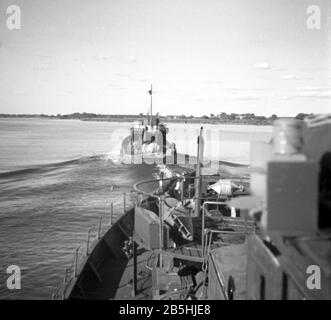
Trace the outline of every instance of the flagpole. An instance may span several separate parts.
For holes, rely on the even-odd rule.
[[[150,104],[150,111],[151,109],[150,116],[150,124],[152,127],[152,121],[153,123],[152,116],[152,96],[153,92],[152,89],[152,85],[151,83],[150,96],[151,97]]]

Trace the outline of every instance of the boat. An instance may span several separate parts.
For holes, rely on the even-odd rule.
[[[176,156],[177,152],[175,144],[169,142],[166,138],[168,131],[165,124],[159,124],[157,127],[149,124],[144,125],[142,120],[141,122],[134,122],[130,129],[130,134],[123,139],[121,146],[121,158],[124,163],[133,163],[137,164],[145,162],[150,164],[155,163],[159,164],[164,163],[176,163]],[[147,146],[154,144],[152,148]]]
[[[318,165],[310,156],[320,157],[326,149],[311,153],[309,146],[305,146],[302,153],[286,153],[294,146],[283,140],[272,145],[265,143],[253,157],[251,182],[243,187],[242,181],[225,180],[221,175],[203,175],[199,158],[193,173],[189,174],[183,170],[183,175],[139,182],[134,185],[134,205],[127,209],[124,204],[124,212],[101,237],[100,226],[92,246],[88,240],[86,253],[80,261],[77,252],[73,264],[66,274],[62,287],[53,295],[53,299],[95,299],[162,300],[198,300],[215,299],[220,300],[263,299],[331,299],[331,229],[321,229],[317,227],[316,212],[311,209],[318,205],[316,185],[302,183],[313,178],[317,181]],[[318,266],[323,285],[315,290],[307,285],[307,271],[310,266]],[[266,205],[268,209],[267,228],[261,218],[264,209],[258,206],[261,200],[261,181],[266,181],[268,198]],[[316,126],[313,131],[306,131],[305,140],[314,141],[316,135],[323,146],[320,131],[316,134]],[[285,153],[273,155],[269,154],[274,147],[288,148]],[[281,131],[280,139],[289,139]],[[253,174],[266,175],[259,180]],[[268,174],[263,169],[265,164],[268,168]],[[294,190],[304,190],[302,194]],[[331,131],[329,122],[327,132]],[[290,183],[292,178],[297,184]]]
[[[139,121],[135,121],[130,128],[130,134],[123,139],[121,146],[121,158],[124,163],[146,163],[150,164],[155,163],[176,163],[177,152],[175,144],[168,141],[167,136],[169,130],[165,124],[159,122],[159,118],[158,114],[154,116],[152,112],[152,100],[153,90],[151,85],[151,88],[148,92],[150,96],[150,111],[147,119],[140,119]]]

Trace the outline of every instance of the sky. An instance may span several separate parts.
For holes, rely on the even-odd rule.
[[[331,74],[330,69],[331,37],[331,1],[325,0],[112,0],[0,0],[0,113],[23,113],[66,114],[76,112],[90,112],[106,114],[132,114],[147,113],[149,106],[148,88],[153,84],[153,111],[166,115],[184,114],[197,116],[222,113],[252,113],[268,116],[275,114],[282,116],[293,116],[300,112],[309,113],[331,113]],[[21,30],[8,30],[6,23],[8,16],[7,7],[14,4],[21,8]],[[318,5],[321,10],[321,28],[317,30],[307,29],[307,7],[312,4]]]

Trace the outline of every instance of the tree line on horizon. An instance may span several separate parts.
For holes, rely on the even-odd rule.
[[[74,112],[76,113],[66,114],[49,115],[43,114],[0,114],[0,118],[20,118],[39,117],[46,118],[69,119],[102,119],[106,118],[117,119],[124,119],[137,120],[147,116],[142,113],[137,114],[139,115],[129,114],[102,114],[90,113],[82,112],[84,113]],[[242,114],[232,113],[228,114],[224,112],[216,115],[212,113],[208,116],[207,115],[199,116],[192,116],[194,115],[187,116],[183,114],[181,115],[172,115],[160,116],[160,118],[165,119],[169,119],[188,120],[192,119],[213,120],[222,120],[226,121],[241,120],[276,120],[280,118],[276,114],[272,114],[270,117],[262,116],[255,115],[254,113],[248,113]],[[312,114],[304,113],[299,113],[293,118],[302,120]]]

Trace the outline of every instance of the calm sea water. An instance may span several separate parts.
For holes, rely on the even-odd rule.
[[[141,165],[119,165],[118,158],[120,142],[128,133],[129,123],[87,122],[72,120],[0,119],[0,299],[48,299],[61,283],[65,268],[72,263],[74,250],[79,246],[84,247],[87,231],[92,225],[96,228],[101,215],[103,219],[103,228],[106,229],[110,213],[110,202],[114,203],[115,211],[121,213],[123,205],[123,192],[129,192],[136,181],[150,179],[156,170],[155,166]],[[249,143],[254,140],[269,141],[271,132],[271,127],[247,126],[220,126],[206,125],[205,130],[205,150],[206,158],[217,159],[233,162],[248,163],[249,155]],[[200,126],[196,125],[170,124],[169,141],[175,141],[179,152],[196,155],[196,139]],[[6,268],[12,264],[20,266],[22,273],[21,290],[8,290],[6,286]]]

